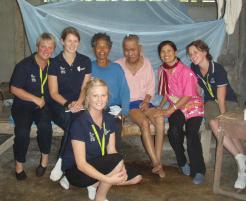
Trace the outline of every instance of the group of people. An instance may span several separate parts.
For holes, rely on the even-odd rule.
[[[157,107],[151,103],[155,95],[155,75],[151,63],[143,54],[143,48],[137,35],[125,35],[122,44],[124,57],[113,62],[109,59],[112,43],[110,37],[105,33],[96,33],[91,40],[91,45],[97,60],[91,62],[88,57],[77,52],[80,42],[79,32],[73,27],[67,27],[62,31],[61,38],[63,49],[59,55],[51,59],[56,43],[54,36],[49,33],[43,33],[37,40],[35,53],[18,63],[15,68],[10,81],[10,90],[15,96],[11,112],[15,125],[14,153],[15,165],[15,173],[17,180],[25,180],[27,176],[23,165],[26,160],[26,155],[30,139],[30,131],[33,121],[37,127],[37,141],[41,153],[40,162],[36,170],[36,176],[43,176],[47,168],[52,136],[51,120],[65,131],[62,139],[59,154],[62,172],[58,179],[62,177],[65,188],[70,184],[81,187],[87,187],[89,199],[107,201],[106,195],[112,185],[129,185],[139,183],[143,177],[134,169],[125,165],[122,157],[117,151],[117,146],[120,139],[121,125],[121,119],[128,115],[140,128],[142,141],[152,165],[152,172],[162,178],[166,176],[161,162],[164,137],[164,118],[168,117],[169,127],[167,132],[170,143],[175,153],[178,165],[182,174],[192,176],[194,185],[204,183],[205,167],[199,135],[199,129],[204,116],[216,137],[218,133],[218,122],[215,117],[235,107],[237,103],[236,97],[228,81],[226,72],[221,65],[213,61],[206,43],[200,40],[193,41],[188,45],[186,50],[192,61],[191,68],[187,67],[177,56],[177,48],[174,42],[167,40],[160,43],[157,48],[160,59],[162,63],[158,70],[158,92],[163,98]],[[238,165],[238,177],[235,183],[235,188],[245,188],[246,184],[245,164],[246,158],[241,143],[236,139],[225,138],[224,145],[234,156]],[[121,113],[114,117],[109,113],[112,106],[117,106],[121,107]],[[187,149],[189,160],[186,158],[183,144],[185,135],[187,139]],[[154,138],[150,135],[150,124],[154,125],[156,133]]]

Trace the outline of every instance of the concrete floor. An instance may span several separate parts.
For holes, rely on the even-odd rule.
[[[183,176],[181,175],[176,166],[176,162],[174,154],[168,142],[166,142],[163,157],[163,164],[165,165],[166,177],[167,178],[161,179],[151,173],[151,168],[142,146],[139,146],[140,142],[140,137],[131,137],[123,139],[123,145],[120,151],[124,156],[127,162],[139,169],[144,178],[142,183],[134,186],[120,187],[113,187],[108,194],[108,199],[111,201],[191,201],[230,201],[235,200],[226,197],[214,194],[212,189],[214,158],[212,160],[207,169],[206,180],[205,184],[201,185],[193,185],[191,177]],[[14,164],[12,148],[10,148],[0,156],[0,201],[84,201],[89,200],[87,197],[87,190],[74,187],[72,187],[68,190],[63,190],[59,184],[49,180],[49,174],[56,161],[56,155],[60,141],[60,137],[53,138],[52,149],[50,157],[50,162],[46,174],[41,178],[37,178],[35,175],[35,169],[39,162],[40,155],[37,146],[36,140],[32,138],[29,148],[25,168],[28,178],[26,181],[16,181],[14,174]],[[231,156],[226,154],[223,170],[223,175],[222,184],[227,188],[232,188],[236,175],[236,166]],[[0,139],[3,139],[7,136],[0,135]],[[214,156],[214,148],[212,149],[213,155]]]

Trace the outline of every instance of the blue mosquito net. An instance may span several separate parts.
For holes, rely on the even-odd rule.
[[[49,32],[55,35],[58,44],[54,56],[58,54],[63,49],[59,42],[61,31],[68,26],[74,26],[79,30],[81,37],[81,45],[79,51],[93,59],[94,57],[90,44],[91,37],[98,32],[106,32],[112,38],[113,44],[110,56],[111,60],[117,59],[123,56],[122,47],[122,39],[127,34],[136,34],[140,36],[141,43],[143,46],[144,55],[150,59],[154,68],[155,72],[161,63],[158,56],[157,49],[158,44],[164,40],[171,40],[176,43],[178,50],[178,57],[189,66],[190,62],[186,55],[185,48],[187,44],[196,39],[201,39],[207,42],[210,48],[211,53],[216,61],[220,53],[225,37],[225,25],[223,19],[219,20],[203,22],[195,22],[187,15],[186,8],[177,0],[155,1],[103,1],[79,1],[65,0],[55,3],[51,3],[38,6],[33,6],[24,0],[17,0],[19,4],[24,21],[25,28],[29,44],[32,52],[36,50],[35,44],[38,36],[43,32]]]

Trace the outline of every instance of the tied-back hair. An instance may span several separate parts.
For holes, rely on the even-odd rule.
[[[111,40],[110,36],[105,33],[97,33],[92,37],[91,42],[91,47],[94,48],[96,47],[96,44],[98,40],[105,40],[109,48],[111,48],[113,43]]]
[[[189,55],[189,48],[192,46],[194,46],[201,51],[202,51],[207,53],[206,58],[209,60],[207,61],[212,61],[213,58],[209,51],[209,48],[207,44],[203,41],[199,39],[199,40],[192,41],[191,43],[186,46],[186,54]]]
[[[90,94],[93,87],[100,86],[106,87],[108,92],[107,93],[109,97],[109,92],[107,84],[102,79],[96,78],[91,78],[91,80],[86,83],[85,90],[85,98],[83,103],[83,107],[86,109],[88,109],[89,103],[88,99],[89,95]]]
[[[64,41],[69,34],[71,34],[77,37],[80,42],[80,36],[79,32],[76,28],[72,27],[67,27],[62,31],[61,35],[61,39]]]
[[[56,42],[55,38],[51,33],[45,32],[43,33],[37,38],[36,43],[36,47],[38,47],[39,46],[41,41],[46,40],[50,40],[54,43],[54,47],[56,47]]]

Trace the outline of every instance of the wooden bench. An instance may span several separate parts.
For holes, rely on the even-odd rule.
[[[0,100],[3,101],[7,99],[9,99],[13,98],[13,96],[9,91],[9,82],[1,82],[0,85]]]
[[[14,124],[6,121],[1,120],[0,123],[0,133],[2,134],[11,135],[7,140],[0,145],[0,155],[5,152],[8,148],[12,146],[14,141]],[[53,136],[62,136],[63,134],[63,130],[57,126],[55,125],[53,125]],[[31,129],[31,135],[29,135],[33,138],[36,137],[37,134],[36,133],[37,129],[36,126],[33,125]]]
[[[205,163],[208,164],[210,161],[211,155],[210,151],[211,141],[211,131],[206,129],[203,120],[201,127],[200,126],[201,142],[203,151],[203,155]],[[124,137],[132,136],[136,135],[140,136],[141,134],[140,128],[136,124],[131,121],[129,117],[126,117],[122,125],[122,129],[121,136]],[[155,129],[153,125],[151,124],[150,128],[151,130],[151,135],[155,135]],[[167,134],[167,132],[169,125],[168,123],[165,123],[165,134]]]

